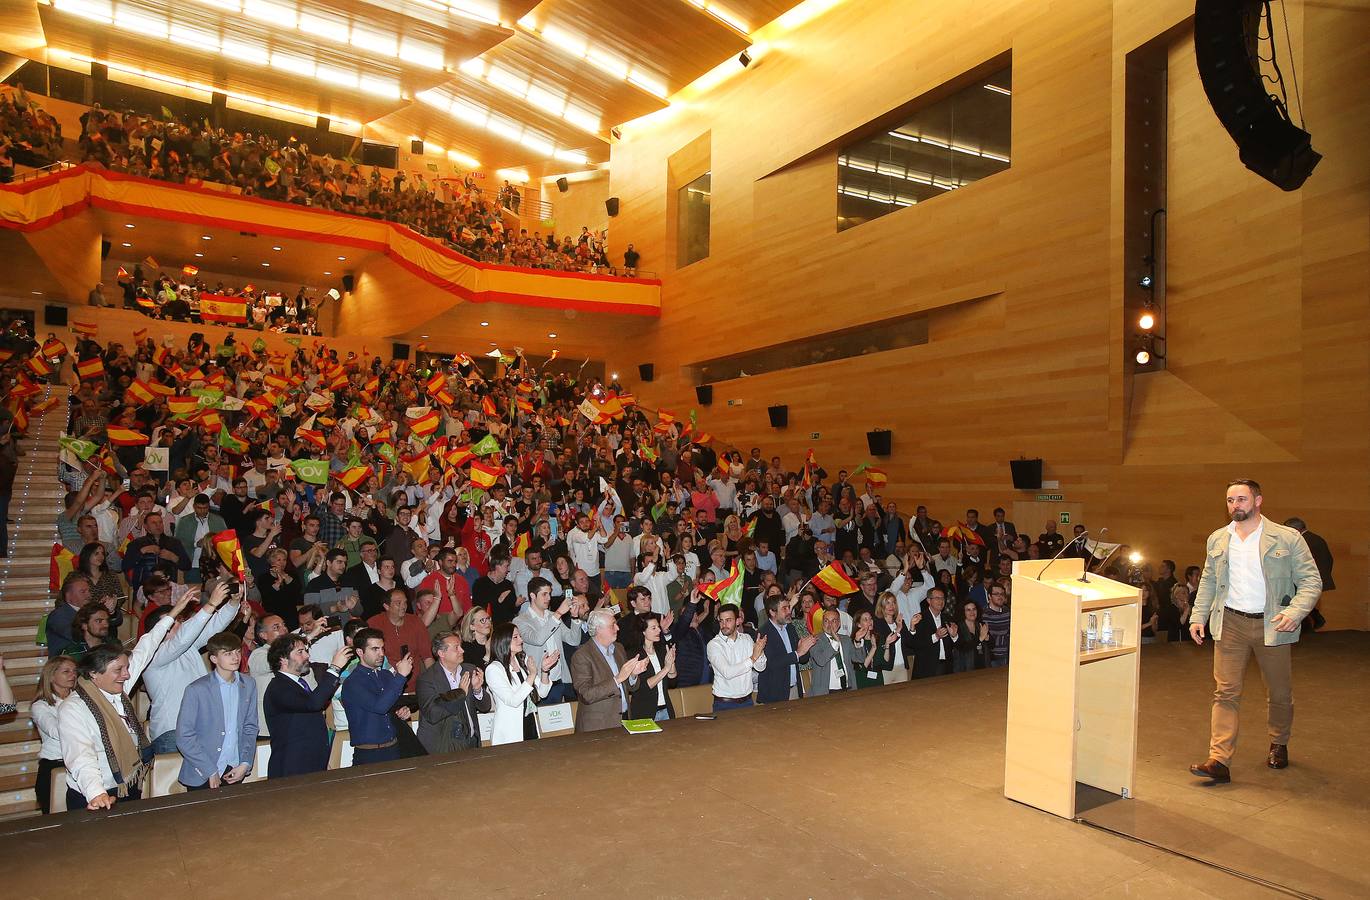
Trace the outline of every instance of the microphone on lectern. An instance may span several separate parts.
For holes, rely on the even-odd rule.
[[[1087,529],[1065,544],[1062,548],[1043,568],[1039,573],[1038,581],[1043,580],[1045,574],[1051,565],[1060,558],[1072,547],[1086,539],[1088,535]]]
[[[1093,562],[1096,555],[1099,543],[1098,538],[1094,542],[1094,549],[1089,551],[1089,556],[1085,559],[1081,576],[1079,580],[1084,583],[1088,583],[1088,575],[1091,562]],[[1108,533],[1108,527],[1102,527],[1099,533],[1100,538]],[[1111,556],[1113,551],[1110,551],[1108,556]],[[1105,560],[1109,557],[1105,556]]]

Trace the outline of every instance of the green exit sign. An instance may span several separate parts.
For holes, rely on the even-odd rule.
[[[1059,513],[1059,523],[1063,525],[1069,525],[1071,522],[1071,513],[1064,511]]]
[[[1064,500],[1064,495],[1060,493],[1039,493],[1036,497],[1036,501],[1047,502],[1055,502]]]

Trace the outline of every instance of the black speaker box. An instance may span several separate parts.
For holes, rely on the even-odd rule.
[[[410,345],[396,342],[392,344],[392,358],[395,360],[408,360],[410,355]]]
[[[416,139],[411,141],[411,154],[416,155],[423,155],[424,151],[424,141]]]
[[[713,398],[713,385],[698,385],[695,389],[698,402],[702,405],[711,405]]]
[[[354,288],[354,276],[351,274],[345,274],[342,278],[342,288],[344,292],[351,292]]]
[[[867,433],[868,448],[871,456],[889,456],[891,452],[891,443],[892,433],[888,430],[875,430]]]
[[[112,246],[110,241],[101,240],[101,259],[103,260],[107,259],[111,250]]]
[[[46,304],[44,307],[44,325],[51,326],[66,326],[68,323],[68,308],[62,305]]]
[[[1215,114],[1238,146],[1240,161],[1249,169],[1287,192],[1300,188],[1322,157],[1311,148],[1311,136],[1290,121],[1285,110],[1275,100],[1260,71],[1258,39],[1263,3],[1259,0],[1197,0],[1195,8],[1194,37],[1197,67],[1204,88]]]
[[[1013,485],[1015,490],[1037,490],[1041,488],[1043,477],[1043,461],[1040,457],[1036,459],[1019,459],[1010,461]]]
[[[638,365],[639,370],[640,380],[644,382],[652,382],[654,375],[654,366],[651,362]]]
[[[605,203],[607,215],[610,217],[616,217],[619,212],[619,197],[611,197],[606,199]]]
[[[787,405],[777,405],[768,407],[768,413],[771,427],[776,428],[783,428],[787,426],[788,420],[788,409]]]
[[[556,182],[557,187],[559,192],[564,193],[569,190],[569,182],[567,178],[563,177],[559,177]]]

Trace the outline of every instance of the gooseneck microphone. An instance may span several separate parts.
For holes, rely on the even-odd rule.
[[[1088,578],[1091,563],[1095,560],[1099,543],[1098,538],[1094,542],[1094,548],[1089,551],[1089,555],[1084,562],[1081,578],[1078,580],[1084,583],[1089,583]],[[1099,533],[1099,538],[1108,533],[1108,527],[1102,527]],[[1111,556],[1112,551],[1107,555]]]

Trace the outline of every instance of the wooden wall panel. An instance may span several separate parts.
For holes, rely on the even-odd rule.
[[[663,277],[663,316],[638,339],[610,344],[610,368],[654,361],[659,378],[635,389],[644,403],[684,411],[696,406],[687,364],[920,310],[933,312],[929,345],[717,384],[713,406],[700,410],[701,427],[738,446],[760,445],[795,467],[810,445],[830,471],[866,460],[865,431],[876,426],[895,430],[888,492],[907,507],[923,502],[945,521],[972,505],[985,509],[1032,497],[1012,492],[1008,459],[1039,455],[1069,501],[1153,559],[1198,560],[1204,535],[1222,523],[1225,480],[1245,473],[1264,481],[1271,518],[1302,514],[1333,545],[1340,588],[1323,606],[1334,625],[1367,628],[1367,543],[1356,523],[1370,501],[1370,451],[1366,437],[1370,204],[1363,148],[1370,143],[1370,92],[1365,49],[1349,37],[1367,31],[1364,10],[1318,6],[1290,13],[1304,103],[1316,147],[1328,157],[1303,191],[1287,195],[1247,172],[1208,108],[1184,36],[1191,4],[1072,0],[1043,15],[1039,3],[956,0],[921,11],[917,30],[893,26],[908,10],[893,0],[839,6],[790,33],[770,36],[771,51],[755,65],[689,102],[629,125],[613,151],[611,190],[626,202],[613,239],[635,241],[649,269],[670,258],[665,160],[705,132],[711,135],[713,214],[711,258]],[[841,233],[835,231],[835,154],[799,161],[848,131],[1011,48],[1014,72],[1012,168],[965,189]],[[1123,54],[1162,34],[1175,43],[1170,74],[1170,371],[1126,402],[1121,278],[1129,266],[1121,253]],[[764,407],[788,403],[790,427],[770,429]],[[994,300],[941,313],[943,307],[990,293]]]

